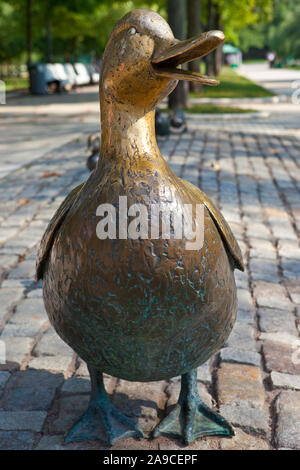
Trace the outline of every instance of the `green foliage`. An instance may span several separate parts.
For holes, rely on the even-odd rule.
[[[265,47],[276,52],[279,59],[284,60],[291,56],[300,59],[300,37],[299,33],[300,11],[300,5],[293,0],[274,0],[272,7],[272,16],[270,20],[266,21],[260,17],[256,23],[242,29],[239,35],[239,39],[240,45],[243,51],[247,51],[251,47],[256,47],[261,48]]]
[[[5,81],[6,91],[16,90],[23,89],[28,89],[29,85],[29,80],[28,78],[8,77],[10,78],[5,77]]]
[[[300,10],[300,5],[290,1],[291,0],[281,0],[281,2],[275,2],[275,13],[274,20],[268,29],[268,39],[270,46],[277,54],[280,59],[284,59],[291,55],[295,58],[300,58],[300,37],[299,32]]]
[[[109,35],[115,23],[127,12],[136,8],[146,8],[156,10],[166,18],[166,0],[37,0],[31,0],[32,43],[33,59],[46,60],[50,45],[53,51],[53,60],[75,60],[79,57],[85,56],[94,57],[102,54]],[[276,52],[279,57],[285,57],[292,54],[295,58],[300,58],[300,36],[298,32],[298,26],[300,19],[300,5],[293,0],[202,0],[202,21],[205,29],[208,22],[208,4],[212,4],[219,17],[217,26],[224,30],[227,41],[233,43],[246,51],[252,46],[260,48],[267,45]],[[26,49],[26,0],[0,0],[0,62],[8,62],[21,63],[26,61],[25,53]]]
[[[121,0],[117,1],[107,0],[42,0],[38,2],[32,0],[32,12],[31,16],[34,59],[46,60],[47,50],[47,41],[51,40],[54,60],[75,60],[79,56],[98,56],[102,54],[109,35],[115,23],[126,13],[136,8],[147,8],[157,11],[166,16],[165,0],[135,0],[129,1]],[[26,0],[0,0],[0,62],[25,62],[26,40]],[[47,26],[51,28],[51,32],[47,31]]]
[[[208,12],[208,5],[209,1],[217,9],[220,16],[220,26],[224,31],[227,41],[232,42],[237,45],[240,45],[240,30],[250,24],[255,24],[261,20],[265,21],[271,18],[272,12],[272,6],[273,0],[203,0],[203,23],[206,24]]]
[[[186,108],[185,109],[186,112],[192,114],[227,114],[235,114],[252,113],[256,111],[252,109],[241,108],[229,106],[222,106],[211,104],[195,104],[191,106]]]

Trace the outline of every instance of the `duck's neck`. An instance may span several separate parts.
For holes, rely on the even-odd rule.
[[[100,94],[101,112],[101,149],[99,162],[104,159],[113,159],[123,164],[133,159],[137,160],[147,156],[147,159],[153,159],[154,161],[161,158],[161,156],[157,145],[155,133],[155,110],[145,111],[138,108],[125,106],[114,101],[103,94]]]

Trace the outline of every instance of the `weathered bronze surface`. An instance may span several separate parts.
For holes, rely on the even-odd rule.
[[[236,290],[233,272],[234,268],[243,269],[243,263],[239,247],[227,223],[219,211],[201,190],[176,176],[168,166],[161,155],[156,142],[154,127],[154,110],[156,105],[174,89],[178,79],[193,80],[212,85],[218,83],[213,79],[177,68],[183,63],[201,57],[222,43],[224,36],[221,31],[213,31],[184,42],[175,39],[167,23],[156,13],[146,10],[134,10],[118,22],[111,35],[104,54],[100,87],[101,119],[102,128],[100,159],[97,167],[86,182],[73,190],[65,200],[51,221],[43,237],[37,260],[37,277],[42,278],[45,305],[51,322],[57,332],[88,364],[92,378],[93,390],[89,410],[70,433],[67,440],[93,439],[100,438],[112,443],[119,437],[126,435],[143,435],[139,429],[109,403],[100,377],[103,372],[123,379],[135,381],[153,381],[183,375],[182,393],[175,412],[163,421],[154,432],[182,435],[188,443],[200,435],[217,434],[232,435],[232,428],[218,414],[201,404],[197,392],[194,369],[204,362],[224,344],[234,324],[237,307]],[[99,219],[95,212],[100,204],[109,203],[119,208],[119,196],[127,196],[128,206],[139,202],[148,207],[152,204],[168,202],[178,214],[183,214],[184,204],[204,204],[204,244],[201,250],[186,250],[186,240],[168,239],[98,239],[96,229]],[[116,422],[127,428],[121,432]]]

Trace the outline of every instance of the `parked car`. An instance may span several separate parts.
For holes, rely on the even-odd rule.
[[[71,63],[64,63],[63,66],[66,74],[71,85],[73,87],[77,85],[77,75],[73,66]]]
[[[74,66],[75,71],[77,75],[76,80],[77,78],[77,85],[86,85],[90,83],[91,79],[87,69],[84,64],[80,63],[75,63]]]
[[[100,75],[95,66],[91,64],[87,64],[86,67],[90,76],[90,80],[92,84],[94,84],[99,83],[100,77]]]

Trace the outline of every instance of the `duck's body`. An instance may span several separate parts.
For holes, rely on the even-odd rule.
[[[167,379],[182,374],[186,376],[219,349],[227,338],[234,324],[237,306],[233,268],[243,268],[240,250],[227,223],[208,197],[193,185],[176,177],[163,159],[157,147],[154,132],[154,108],[157,100],[153,100],[149,109],[129,103],[124,107],[122,102],[112,99],[112,92],[108,93],[106,83],[118,84],[118,76],[110,83],[104,60],[101,92],[102,138],[101,159],[86,183],[74,189],[53,218],[44,236],[38,258],[38,277],[42,277],[45,305],[50,319],[56,331],[89,365],[95,396],[103,389],[98,373],[104,372],[127,380],[148,381]],[[169,238],[128,238],[100,239],[97,230],[99,205],[109,204],[120,210],[120,197],[127,197],[127,209],[134,204],[143,204],[150,215],[152,205],[168,205],[177,215],[184,214],[185,204],[204,206],[204,243],[200,249],[187,250],[187,238],[175,239],[172,232]],[[214,420],[214,432],[218,426],[219,433],[231,434],[218,415]],[[169,89],[168,80],[164,77],[159,86]],[[213,433],[211,428],[209,432],[195,432],[196,436]],[[118,70],[119,63],[114,63],[114,75]],[[117,96],[124,96],[125,86],[122,81],[122,93]],[[109,411],[112,416],[119,415],[117,411]],[[124,30],[124,20],[119,31]],[[192,440],[185,435],[186,441]]]
[[[162,168],[154,167],[145,174],[137,165],[134,170],[117,167],[109,174],[100,168],[79,191],[54,240],[44,277],[44,295],[46,307],[52,323],[59,334],[82,358],[94,367],[111,375],[129,380],[146,381],[166,379],[182,374],[206,361],[225,341],[233,326],[236,310],[236,289],[228,252],[209,211],[205,209],[205,234],[203,248],[196,253],[185,249],[186,240],[131,240],[98,240],[96,228],[100,218],[96,214],[97,207],[109,201],[118,207],[119,197],[126,195],[128,204],[141,203],[150,210],[150,205],[172,200],[177,212],[183,211],[183,204],[192,204],[198,196],[198,204],[205,204],[200,191],[195,188],[195,194],[161,162]]]

